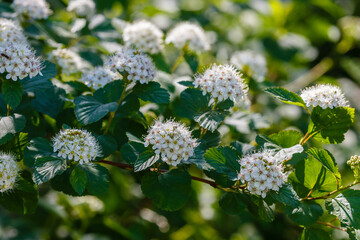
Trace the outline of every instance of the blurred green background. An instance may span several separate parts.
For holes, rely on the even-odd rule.
[[[111,51],[111,43],[121,44],[121,34],[115,29],[125,21],[133,21],[139,19],[148,19],[157,25],[166,32],[179,21],[195,21],[201,24],[212,43],[212,50],[200,55],[200,69],[214,62],[227,63],[233,51],[251,49],[264,55],[267,60],[268,71],[266,84],[284,86],[296,92],[311,83],[318,82],[330,82],[341,86],[351,105],[357,109],[357,120],[360,106],[360,26],[358,21],[357,30],[351,30],[351,19],[346,23],[341,23],[345,16],[360,16],[360,0],[282,0],[265,1],[261,0],[243,1],[209,0],[132,0],[126,1],[96,0],[97,12],[100,23],[90,32],[81,34],[90,36],[87,40],[80,42],[82,48],[96,48],[90,44],[95,43],[98,50],[101,45],[102,52]],[[31,215],[21,216],[0,209],[0,239],[169,239],[173,240],[192,239],[229,239],[233,240],[288,239],[297,239],[302,229],[281,214],[277,214],[274,222],[270,224],[262,222],[246,212],[238,216],[229,216],[220,209],[218,202],[221,192],[201,183],[192,181],[193,194],[191,199],[181,211],[167,212],[157,209],[141,192],[138,175],[122,170],[111,168],[111,186],[106,196],[100,199],[90,196],[75,198],[51,190],[46,184],[40,187],[40,199],[37,212]],[[305,131],[308,121],[305,115],[298,107],[281,104],[260,91],[261,87],[253,88],[251,97],[253,114],[245,115],[233,114],[220,129],[224,145],[233,139],[239,139],[245,142],[252,142],[256,133],[270,134],[291,127]],[[360,152],[359,141],[360,124],[356,121],[343,143],[335,146],[326,146],[336,157],[340,169],[346,174],[344,182],[352,180],[352,174],[346,163],[350,156]],[[56,0],[48,0],[54,13],[47,21],[59,23],[53,29],[56,35],[73,34],[69,30],[74,16],[66,12],[66,1]],[[47,51],[41,40],[33,42],[36,49],[41,52]],[[347,235],[335,230],[333,235],[334,239],[346,239]],[[65,46],[77,44],[76,39],[62,42]],[[183,74],[181,67],[173,78],[188,74]],[[98,64],[102,61],[93,58],[91,64]],[[165,115],[171,115],[171,105]],[[312,68],[312,74],[304,76]],[[167,60],[174,61],[170,54]],[[2,5],[11,1],[0,1]],[[201,174],[193,170],[195,176]]]

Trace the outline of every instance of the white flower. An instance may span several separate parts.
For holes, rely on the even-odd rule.
[[[82,59],[78,54],[73,51],[69,49],[63,49],[59,48],[54,50],[49,54],[49,59],[53,61],[61,67],[62,73],[69,75],[81,71],[84,66],[83,60]]]
[[[8,42],[15,43],[26,43],[27,41],[22,29],[17,23],[11,20],[3,18],[0,18],[0,43],[4,43]]]
[[[176,25],[172,30],[171,29],[167,35],[165,42],[168,44],[173,43],[175,47],[181,49],[187,44],[188,44],[189,49],[193,51],[206,51],[210,49],[210,45],[208,40],[203,29],[198,25],[193,23],[187,22],[183,22]]]
[[[159,53],[163,47],[163,32],[156,26],[148,21],[142,20],[131,24],[127,24],[123,32],[123,38],[126,46],[128,47],[132,46],[145,52],[153,54]]]
[[[347,100],[346,100],[344,95],[339,87],[328,84],[320,84],[318,85],[306,88],[305,89],[301,91],[301,97],[304,101],[305,102],[307,107],[313,106],[314,107],[319,106],[324,109],[328,108],[341,107],[347,107],[348,105]]]
[[[86,17],[94,15],[95,11],[95,4],[93,0],[71,0],[68,5],[67,10],[67,11],[71,12],[74,11],[78,16],[82,17]]]
[[[0,152],[0,191],[1,193],[9,190],[13,188],[15,182],[20,170],[20,166],[16,160],[14,155],[6,153]]]
[[[50,8],[49,9],[49,4],[44,0],[14,0],[12,4],[13,9],[20,15],[23,15],[31,19],[46,19],[52,12]]]
[[[91,161],[95,160],[95,158],[101,156],[101,148],[98,142],[94,136],[86,130],[72,129],[61,130],[52,140],[53,144],[53,151],[57,153],[59,157],[77,162],[80,164],[88,163]]]
[[[273,190],[277,192],[287,180],[288,173],[284,173],[284,161],[288,160],[292,158],[293,154],[303,152],[303,147],[299,144],[292,147],[283,149],[276,153],[272,150],[266,149],[260,152],[250,154],[246,155],[239,160],[241,167],[240,173],[238,175],[238,179],[247,184],[247,188],[251,194],[257,195],[265,198],[268,191]]]
[[[105,66],[109,67],[111,69],[120,73],[124,76],[124,74],[127,75],[127,79],[135,82],[139,82],[142,84],[147,83],[155,78],[156,74],[156,69],[150,57],[140,51],[136,50],[132,48],[123,48],[112,56],[105,62]]]
[[[170,120],[163,122],[161,120],[157,120],[154,124],[149,130],[147,135],[145,138],[145,147],[151,146],[155,153],[157,157],[162,159],[165,162],[171,165],[175,166],[182,162],[186,162],[194,153],[194,149],[197,145],[196,139],[192,138],[190,130],[181,123]]]
[[[343,34],[348,37],[353,38],[358,41],[360,41],[360,17],[352,16],[345,16],[339,20],[339,25],[342,30]]]
[[[6,43],[0,46],[0,60],[1,58],[0,67],[0,73],[7,72],[6,79],[11,79],[15,81],[19,79],[22,79],[28,76],[31,78],[39,74],[42,75],[40,71],[42,68],[40,59],[36,57],[33,51],[27,43],[16,43],[14,44],[10,43]]]
[[[202,74],[195,76],[194,86],[200,88],[203,92],[203,94],[209,93],[213,99],[217,99],[219,101],[223,101],[229,99],[236,102],[246,97],[248,89],[246,84],[238,71],[233,67],[229,65],[214,65],[209,68]]]
[[[92,88],[96,90],[103,87],[104,86],[108,83],[121,78],[120,74],[114,72],[107,68],[103,67],[96,67],[95,69],[89,72],[83,73],[81,79],[80,77],[80,81],[84,82],[87,86]]]
[[[264,81],[265,76],[267,72],[266,61],[266,60],[262,55],[250,50],[245,50],[243,51],[238,51],[233,54],[230,60],[231,63],[235,66],[241,71],[245,73],[249,76],[260,82]]]

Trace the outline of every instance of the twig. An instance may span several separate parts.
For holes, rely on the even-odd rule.
[[[329,227],[343,231],[345,231],[346,233],[346,229],[341,227],[338,227],[330,223],[320,222],[322,221],[316,221],[316,223]]]
[[[339,188],[338,189],[331,192],[322,196],[316,197],[310,197],[308,196],[299,200],[303,201],[308,200],[312,200],[325,199],[339,192],[349,188],[359,183],[360,182],[356,181],[351,184],[347,186]]]
[[[205,183],[215,188],[220,189],[226,191],[231,191],[236,189],[233,187],[229,188],[223,188],[218,185],[215,181],[209,180],[202,178],[194,176],[190,176],[193,180]],[[110,161],[106,160],[102,160],[98,162],[110,165],[123,169],[132,171],[135,169],[130,164],[120,163]],[[164,173],[168,172],[168,170],[155,168],[150,168],[149,171],[152,171]],[[238,187],[241,188],[241,187],[242,186]]]

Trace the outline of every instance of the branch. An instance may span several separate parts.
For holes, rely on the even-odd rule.
[[[218,185],[215,181],[209,180],[194,176],[190,176],[193,180],[205,183],[215,188],[227,191],[235,190],[237,188],[232,187],[228,189],[229,188],[223,188]],[[106,160],[102,160],[98,162],[114,166],[119,168],[122,169],[133,171],[135,169],[130,164],[120,163],[110,161]],[[150,168],[149,171],[157,171],[163,173],[165,173],[169,171],[164,169]]]
[[[343,187],[340,188],[329,193],[322,196],[316,197],[310,197],[308,196],[304,198],[300,199],[300,201],[309,200],[328,199],[326,198],[331,197],[329,196],[333,195],[339,192],[349,188],[359,183],[358,181],[354,181],[353,183],[347,186]]]
[[[338,227],[330,223],[320,222],[322,221],[316,221],[316,223],[329,227],[343,231],[345,231],[346,233],[346,229],[341,227]]]

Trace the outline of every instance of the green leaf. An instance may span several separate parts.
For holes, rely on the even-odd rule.
[[[34,213],[36,209],[39,196],[36,186],[33,182],[31,178],[31,173],[24,171],[17,178],[16,183],[13,189],[9,191],[2,193],[0,199],[0,204],[5,208],[13,212],[20,214],[29,214]]]
[[[25,126],[26,122],[26,118],[24,116],[15,113],[14,115],[4,117],[0,117],[0,145],[1,145],[13,138],[16,133],[21,131]]]
[[[101,147],[102,158],[103,156],[104,158],[110,155],[116,151],[117,149],[117,143],[115,139],[107,135],[101,135],[96,137]]]
[[[24,151],[24,164],[28,167],[33,167],[34,163],[36,159],[41,157],[50,156],[54,154],[53,152],[53,148],[49,141],[44,138],[35,138],[30,141],[30,142],[26,147]]]
[[[87,184],[87,177],[86,173],[83,169],[78,166],[76,166],[71,173],[70,178],[70,182],[74,190],[80,195],[84,192],[85,189]]]
[[[260,219],[266,222],[270,222],[274,221],[275,217],[274,215],[274,211],[264,200],[260,199],[259,199],[258,203],[256,203],[258,206],[258,212]]]
[[[134,167],[134,171],[137,172],[141,171],[146,169],[155,163],[156,163],[159,158],[159,157],[156,156],[153,150],[148,150],[140,154],[135,162]]]
[[[93,97],[89,96],[82,96],[75,98],[74,102],[75,104],[75,115],[79,122],[83,124],[83,125],[87,125],[95,122],[101,119],[105,116],[110,112],[114,112],[117,109],[118,105],[116,102],[107,103],[105,104],[100,102]]]
[[[31,92],[37,90],[37,91],[50,88],[52,87],[52,83],[48,80],[55,77],[57,73],[57,68],[55,64],[47,61],[44,64],[44,68],[41,70],[42,76],[39,74],[36,76],[32,78],[27,77],[24,79],[19,81],[21,82],[24,92]]]
[[[193,73],[196,73],[198,68],[199,63],[198,62],[198,58],[196,54],[196,53],[188,51],[185,51],[184,56],[185,61],[186,61]]]
[[[123,159],[130,164],[134,165],[135,161],[138,159],[140,154],[146,151],[146,148],[145,148],[143,143],[131,142],[123,145],[120,150],[121,154]]]
[[[303,100],[300,96],[293,92],[287,90],[281,87],[273,87],[265,90],[265,92],[266,92],[283,102],[289,104],[300,106],[306,109],[306,106]]]
[[[5,101],[11,108],[15,109],[20,103],[22,99],[23,92],[22,85],[17,81],[7,80],[3,82],[2,87],[2,93]]]
[[[250,153],[254,151],[255,149],[255,147],[253,145],[244,143],[237,141],[235,141],[230,144],[236,151],[239,156],[242,156]]]
[[[334,239],[330,236],[330,233],[323,231],[325,230],[310,228],[305,228],[302,233],[300,237],[300,240],[330,240]]]
[[[311,116],[311,120],[308,131],[310,133],[316,133],[316,139],[321,141],[325,143],[329,143],[334,144],[341,143],[344,139],[344,135],[349,129],[354,121],[355,108],[346,107],[339,107],[331,109],[329,108],[323,109],[318,106],[313,109]]]
[[[155,54],[151,55],[152,58],[157,69],[164,72],[168,73],[172,73],[171,72],[170,68],[163,55],[164,54],[159,53],[157,54]]]
[[[294,130],[286,130],[270,135],[269,138],[275,142],[275,143],[283,148],[289,148],[299,143],[303,136],[302,133],[299,132]]]
[[[141,183],[141,188],[144,194],[148,197],[152,199],[155,205],[161,209],[168,211],[174,211],[178,210],[184,206],[188,200],[190,196],[191,190],[191,177],[188,172],[178,169],[174,169],[166,173],[162,174],[154,172],[150,172],[143,176]]]
[[[296,177],[299,182],[303,184],[307,189],[312,190],[311,196],[316,197],[332,191],[336,189],[339,183],[334,175],[330,171],[323,167],[321,163],[313,157],[309,156],[308,158],[301,161],[296,165],[296,171],[295,169]]]
[[[307,202],[301,202],[301,203],[298,207],[294,208],[290,206],[285,206],[284,210],[291,220],[300,225],[307,226],[309,226],[315,223],[323,213],[323,209],[322,208],[319,204],[315,203]]]
[[[360,229],[360,191],[358,190],[347,189],[340,194],[335,197],[336,198],[326,200],[326,208],[330,214],[337,216],[340,221],[342,226],[353,228]]]
[[[217,172],[214,170],[210,170],[204,169],[204,174],[205,172],[206,176],[214,180],[216,184],[225,188],[227,188],[233,186],[235,183],[235,181],[230,180],[228,176],[224,174],[221,174]]]
[[[204,153],[204,157],[207,163],[211,165],[215,170],[217,172],[221,174],[225,174],[232,180],[237,178],[238,176],[238,172],[240,172],[240,165],[238,161],[238,157],[233,149],[229,147],[220,147],[216,148],[211,148]]]
[[[220,110],[214,110],[200,114],[196,114],[194,117],[194,120],[199,123],[200,126],[213,132],[215,131],[224,120],[226,116],[228,113],[228,111]]]
[[[333,173],[336,178],[341,179],[341,175],[339,172],[337,165],[333,156],[330,152],[324,149],[311,148],[306,152],[308,153],[317,160],[328,170],[332,173]]]
[[[300,199],[299,197],[293,188],[291,184],[286,184],[282,186],[278,192],[272,191],[270,192],[270,196],[276,200],[286,205],[293,207],[298,207],[300,204]]]
[[[62,192],[68,195],[75,196],[79,196],[79,195],[74,189],[70,182],[70,176],[75,166],[73,165],[66,169],[66,171],[65,171],[59,175],[57,175],[52,179],[51,180],[51,185],[52,189],[57,191]]]
[[[46,157],[41,157],[36,159],[35,161],[34,168],[34,174],[33,178],[36,184],[38,185],[42,183],[46,182],[65,171],[67,167],[66,161],[65,159],[57,158],[49,156],[44,156]]]
[[[227,192],[226,193],[222,195],[220,199],[219,204],[224,211],[228,214],[233,215],[238,215],[242,213],[246,208],[246,204],[243,202],[242,198],[241,193],[237,193]]]
[[[177,82],[177,83],[183,86],[190,87],[194,87],[194,85],[193,81],[181,81]]]
[[[93,95],[95,99],[102,103],[118,102],[122,95],[124,90],[124,82],[121,80],[115,80],[117,81],[113,81],[107,84],[103,87],[95,91]]]
[[[52,87],[45,90],[37,91],[35,93],[36,99],[32,100],[32,104],[36,110],[44,114],[46,114],[53,118],[56,118],[61,111],[64,105],[65,101],[66,94],[65,90],[57,87]]]
[[[180,96],[183,110],[186,117],[193,118],[194,115],[205,112],[208,110],[208,104],[210,100],[210,96],[207,94],[204,96],[200,90],[192,88],[188,88],[183,91]]]
[[[78,165],[81,169],[83,169],[86,174],[88,183],[86,188],[87,192],[91,194],[96,196],[100,196],[104,195],[107,191],[109,186],[109,174],[107,169],[99,164],[95,163],[90,163],[86,164]]]
[[[147,84],[138,84],[134,87],[134,91],[138,97],[144,101],[148,101],[159,104],[164,104],[169,103],[170,97],[170,95],[166,89],[160,87],[160,84],[156,82],[150,82]]]

